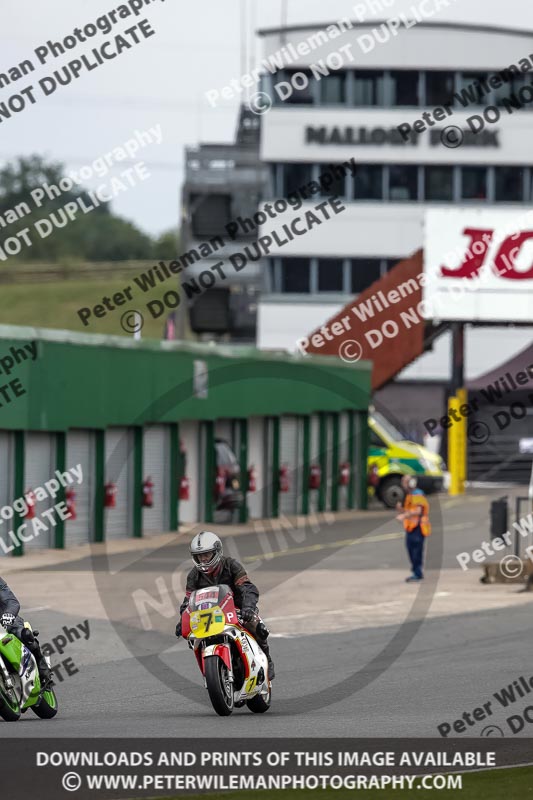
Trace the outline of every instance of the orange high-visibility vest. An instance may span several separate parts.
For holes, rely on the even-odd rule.
[[[423,536],[429,536],[431,533],[431,524],[429,520],[429,504],[425,495],[421,494],[408,494],[404,500],[404,511],[413,511],[422,505],[422,515],[404,520],[404,527],[407,533],[415,529],[419,523]]]

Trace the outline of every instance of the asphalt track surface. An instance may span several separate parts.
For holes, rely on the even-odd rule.
[[[434,528],[424,584],[409,585],[413,604],[402,619],[389,624],[374,624],[381,590],[389,597],[406,589],[403,579],[408,573],[403,539],[389,512],[375,511],[356,522],[323,523],[318,530],[298,531],[298,542],[286,534],[243,534],[228,543],[248,566],[262,593],[269,596],[270,616],[278,620],[291,612],[286,582],[297,576],[313,588],[297,601],[310,613],[302,614],[297,636],[287,633],[287,624],[271,623],[271,645],[276,664],[272,709],[262,716],[240,709],[229,718],[219,718],[211,708],[194,660],[185,643],[172,637],[175,620],[155,609],[150,612],[150,630],[143,630],[131,601],[133,591],[152,592],[158,578],[166,580],[187,557],[186,543],[179,540],[159,550],[149,546],[141,553],[83,559],[12,576],[10,583],[31,579],[32,590],[25,593],[37,607],[28,614],[44,640],[65,625],[74,626],[86,617],[91,623],[90,640],[69,643],[62,657],[53,656],[54,663],[71,656],[79,672],[57,684],[60,712],[53,721],[39,721],[30,711],[9,728],[9,737],[199,736],[302,737],[438,737],[437,725],[454,720],[492,699],[492,694],[520,676],[531,677],[531,595],[522,595],[522,605],[504,605],[516,599],[517,587],[505,587],[505,603],[472,611],[467,602],[452,613],[434,617],[428,615],[443,570],[479,592],[480,568],[461,574],[455,553],[472,548],[488,537],[487,511],[491,500],[503,492],[482,491],[459,501],[443,497],[439,508],[432,502]],[[375,576],[373,597],[368,601],[365,626],[343,619],[344,609],[335,607],[336,574],[346,581],[347,571],[354,586]],[[51,587],[68,580],[81,587],[87,574],[94,580],[106,614],[92,614],[90,593],[84,598],[83,613],[70,613],[69,602],[58,603]],[[493,714],[467,728],[463,736],[495,735],[487,726],[497,725],[510,737],[506,718],[533,704],[533,691],[506,711],[493,702]],[[326,604],[333,629],[313,619]],[[525,724],[522,735],[533,735],[533,725]],[[493,587],[482,587],[488,599]],[[182,592],[181,582],[173,594]]]

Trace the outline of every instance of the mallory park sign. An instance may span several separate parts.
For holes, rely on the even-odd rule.
[[[410,135],[408,141],[403,138],[396,127],[386,128],[382,127],[324,126],[305,126],[305,144],[352,146],[374,146],[389,145],[409,147],[418,145],[421,134],[414,132]],[[500,148],[499,130],[489,131],[485,130],[477,134],[467,129],[456,129],[461,131],[461,145],[466,146],[487,147]],[[448,129],[444,128],[436,128],[428,131],[429,135],[429,145],[438,146],[443,144],[443,133]]]

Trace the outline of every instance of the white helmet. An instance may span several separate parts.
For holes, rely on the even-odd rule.
[[[414,490],[417,486],[418,482],[416,477],[408,474],[404,474],[401,479],[401,482],[404,489]]]
[[[198,570],[205,573],[212,573],[221,561],[223,554],[223,549],[221,540],[216,534],[210,531],[202,531],[193,538],[190,547],[190,553],[194,563]],[[211,558],[207,561],[200,561],[199,554],[211,553]]]

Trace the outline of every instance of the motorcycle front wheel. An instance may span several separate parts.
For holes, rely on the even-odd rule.
[[[228,716],[233,712],[234,704],[233,686],[229,679],[229,673],[228,669],[220,657],[216,656],[212,656],[205,660],[205,674],[207,689],[211,702],[216,713],[222,716]]]
[[[6,721],[18,721],[21,715],[21,710],[18,698],[14,689],[7,689],[2,675],[0,675],[0,716]]]
[[[56,716],[58,709],[57,699],[53,690],[47,690],[49,691],[44,691],[38,703],[31,707],[35,714],[42,719],[50,719]]]

